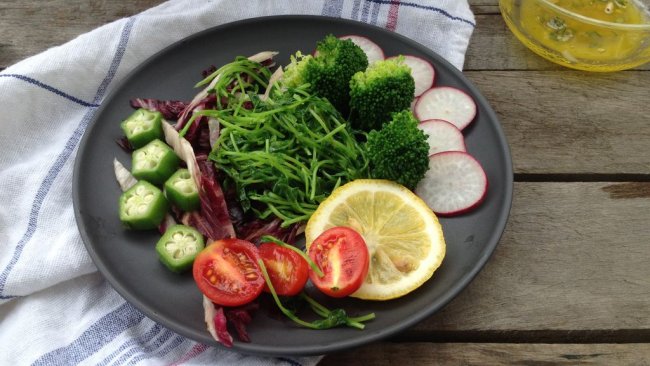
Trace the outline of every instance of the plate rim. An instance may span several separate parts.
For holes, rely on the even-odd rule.
[[[342,23],[358,27],[370,29],[395,39],[416,49],[437,63],[441,64],[466,85],[478,105],[482,106],[487,114],[486,119],[493,121],[495,133],[503,151],[505,176],[507,180],[503,182],[505,196],[501,198],[503,207],[496,222],[495,228],[486,242],[480,257],[473,265],[440,300],[437,307],[426,307],[407,319],[375,332],[336,344],[315,346],[284,347],[257,345],[253,343],[236,342],[232,348],[226,348],[213,341],[212,345],[249,354],[273,356],[310,356],[346,350],[380,340],[405,330],[439,311],[462,292],[483,268],[494,253],[504,233],[511,212],[514,187],[514,177],[511,151],[499,119],[489,102],[472,82],[461,71],[433,50],[405,36],[378,26],[350,19],[316,15],[297,15],[273,15],[242,19],[218,25],[193,33],[166,46],[139,63],[120,80],[112,85],[87,125],[78,146],[74,164],[72,180],[72,193],[75,221],[85,248],[99,272],[123,299],[152,320],[189,339],[201,342],[186,333],[182,326],[177,326],[159,314],[150,310],[146,304],[121,286],[119,282],[95,251],[86,227],[83,223],[83,213],[80,207],[80,172],[83,153],[88,147],[89,133],[107,107],[108,103],[134,76],[167,53],[183,44],[208,34],[230,28],[252,23],[314,19],[331,23]]]

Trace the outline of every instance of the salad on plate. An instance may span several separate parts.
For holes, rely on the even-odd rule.
[[[270,296],[280,311],[299,326],[318,330],[344,326],[361,329],[376,316],[372,313],[350,315],[342,308],[330,309],[317,302],[309,293],[315,290],[334,298],[351,297],[371,301],[387,301],[407,295],[432,278],[446,255],[445,239],[438,217],[464,214],[481,204],[487,190],[487,179],[482,167],[466,150],[462,130],[474,121],[477,107],[469,94],[452,87],[435,85],[435,69],[428,61],[412,55],[385,56],[383,50],[369,38],[354,35],[339,37],[327,35],[310,54],[296,51],[288,65],[275,65],[275,52],[265,51],[203,71],[204,78],[195,85],[201,91],[189,102],[138,98],[130,102],[135,111],[121,122],[123,137],[117,143],[131,155],[131,162],[114,161],[115,176],[123,192],[118,200],[120,221],[128,230],[158,230],[161,235],[152,252],[170,272],[192,276],[203,297],[204,317],[209,334],[226,347],[233,344],[229,326],[241,341],[251,341],[245,327],[252,321],[261,296]],[[312,313],[308,320],[292,306],[297,300],[307,304]]]

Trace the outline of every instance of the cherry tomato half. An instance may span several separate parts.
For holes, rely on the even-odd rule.
[[[310,278],[314,285],[327,295],[334,297],[344,297],[356,291],[364,281],[369,267],[369,253],[365,242],[362,236],[352,229],[345,227],[334,227],[325,231],[312,242],[307,253],[325,274],[320,278],[316,273],[310,270]]]
[[[293,296],[298,294],[304,287],[309,275],[309,266],[305,259],[291,249],[283,247],[274,243],[264,243],[259,246],[259,252],[269,275],[272,284],[277,294],[285,296]],[[265,283],[264,292],[271,292]]]
[[[250,302],[260,295],[265,282],[258,264],[260,258],[258,250],[252,243],[238,239],[223,239],[213,243],[201,251],[197,256],[193,265],[193,277],[201,292],[216,304],[224,306],[239,306]]]

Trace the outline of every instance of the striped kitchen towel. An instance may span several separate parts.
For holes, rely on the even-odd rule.
[[[202,344],[176,334],[146,317],[117,294],[97,271],[83,245],[74,219],[71,187],[73,167],[78,144],[86,128],[109,91],[136,66],[161,49],[191,34],[220,24],[251,17],[285,14],[310,14],[352,19],[376,25],[402,34],[432,49],[460,69],[475,22],[467,2],[459,0],[314,0],[310,1],[250,0],[246,2],[221,0],[173,0],[131,17],[113,22],[9,67],[0,73],[0,228],[0,365],[65,365],[78,364],[97,365],[148,364],[279,365],[314,365],[320,357],[292,358],[266,358],[243,355],[221,347]]]

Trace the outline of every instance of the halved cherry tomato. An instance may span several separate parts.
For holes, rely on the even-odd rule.
[[[193,277],[201,292],[216,304],[224,306],[239,306],[250,302],[260,295],[265,282],[258,264],[260,258],[258,250],[252,243],[238,239],[223,239],[213,243],[201,251],[197,256],[193,265]]]
[[[309,265],[299,254],[288,248],[283,247],[274,243],[264,243],[259,246],[259,252],[262,259],[267,270],[274,289],[278,295],[289,296],[293,296],[299,293],[304,287],[309,275]],[[265,283],[264,292],[271,292]]]
[[[354,230],[347,227],[334,227],[325,231],[312,242],[308,250],[308,254],[324,273],[324,277],[319,277],[315,272],[310,270],[310,278],[314,285],[327,295],[334,297],[344,297],[356,291],[364,281],[369,267],[369,255],[367,246],[362,236]]]

